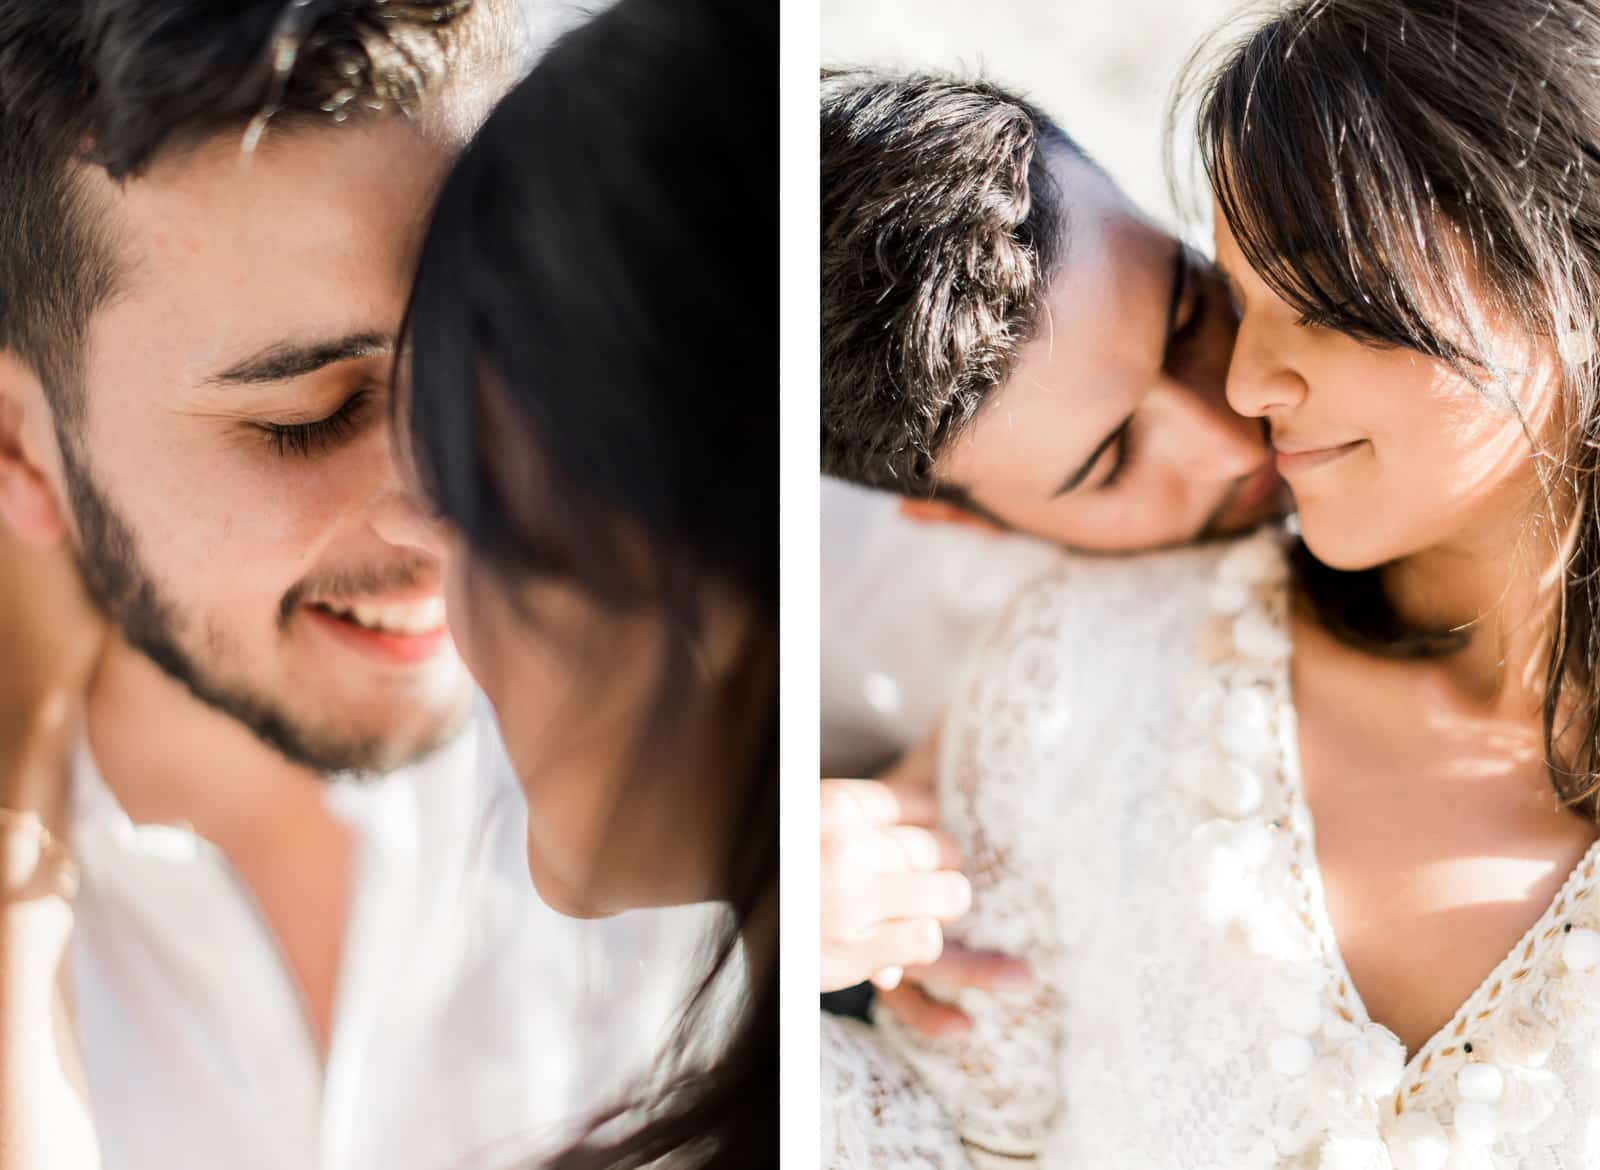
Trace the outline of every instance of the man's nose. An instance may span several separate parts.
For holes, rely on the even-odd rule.
[[[380,539],[397,548],[409,549],[443,560],[450,544],[451,530],[422,490],[409,445],[391,424],[373,434],[367,452],[367,499],[368,523]]]
[[[450,544],[450,526],[435,510],[434,503],[421,489],[421,479],[411,463],[411,450],[387,427],[373,446],[373,456],[382,466],[374,466],[374,488],[370,506],[371,527],[383,541],[401,549],[412,549],[442,560]]]
[[[397,547],[415,550],[444,561],[450,546],[450,529],[448,523],[433,511],[432,503],[411,487],[397,486],[386,492],[375,504],[371,521],[373,529],[385,542]]]

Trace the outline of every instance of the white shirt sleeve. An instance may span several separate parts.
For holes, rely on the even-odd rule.
[[[900,514],[900,498],[824,477],[821,495],[821,709],[823,770],[829,776],[858,776],[920,741],[949,703],[952,683],[982,633],[1017,589],[1063,559],[1063,551],[1025,537],[984,532],[971,527],[915,521]]]

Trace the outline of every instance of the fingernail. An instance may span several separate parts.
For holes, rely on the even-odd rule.
[[[971,884],[965,876],[957,873],[940,875],[942,882],[941,898],[946,914],[954,916],[963,915],[971,908],[972,894]]]
[[[940,853],[938,843],[930,837],[913,837],[907,842],[908,850],[908,862],[914,870],[931,870],[938,866],[940,861]]]
[[[998,991],[1016,992],[1030,990],[1035,985],[1030,971],[1020,968],[1005,968],[998,972],[992,980],[992,986]]]

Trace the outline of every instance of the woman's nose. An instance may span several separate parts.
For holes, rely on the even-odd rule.
[[[1275,345],[1267,329],[1251,322],[1248,313],[1241,322],[1227,374],[1225,391],[1228,403],[1238,414],[1260,419],[1299,405],[1305,397],[1307,385],[1281,347]]]

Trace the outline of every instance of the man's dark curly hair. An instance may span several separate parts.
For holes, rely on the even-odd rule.
[[[118,289],[118,265],[107,218],[82,181],[81,166],[97,166],[118,181],[137,177],[162,153],[231,129],[242,134],[271,122],[274,131],[306,122],[327,124],[390,113],[429,118],[443,100],[456,64],[512,70],[517,48],[510,0],[0,0],[0,349],[14,353],[40,377],[60,426],[80,421],[85,401],[79,375],[88,318]]]
[[[1046,146],[1083,153],[1040,109],[995,85],[928,74],[897,75],[868,70],[823,70],[821,112],[822,202],[821,350],[822,468],[828,474],[905,495],[960,497],[960,491],[934,481],[933,465],[993,389],[1005,381],[1037,321],[1041,301],[1065,250],[1068,224],[1061,193],[1046,164]]]

